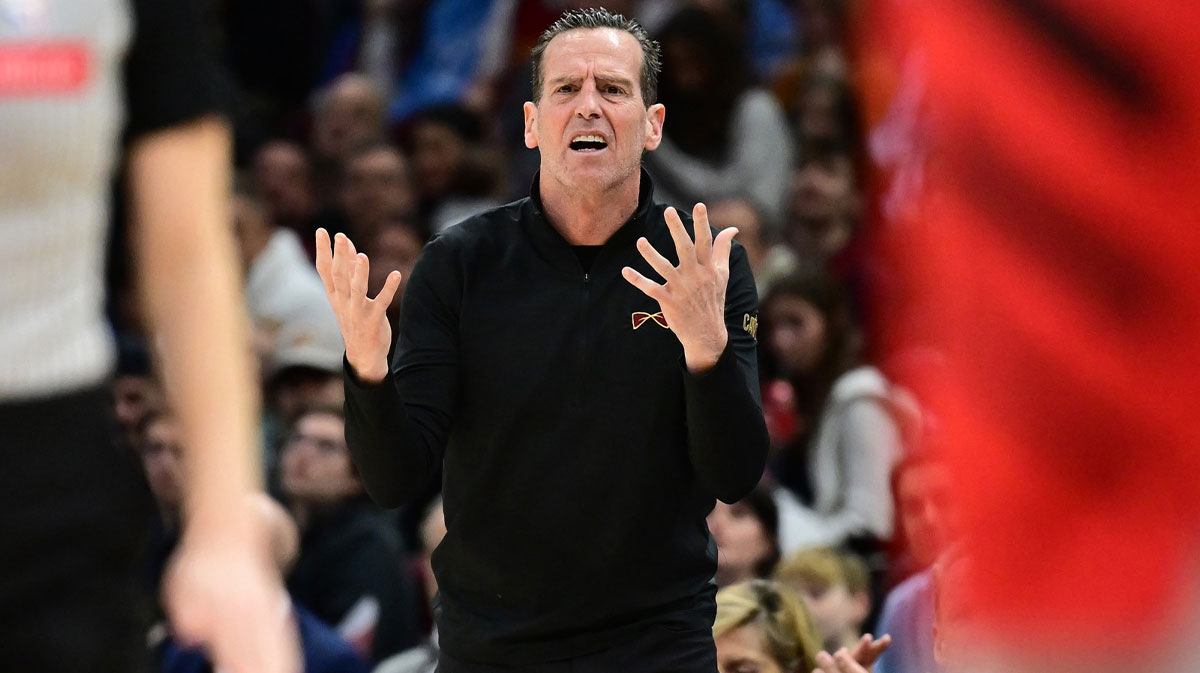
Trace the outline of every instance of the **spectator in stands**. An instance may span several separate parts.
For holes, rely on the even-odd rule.
[[[446,533],[445,517],[441,499],[437,498],[433,501],[420,526],[421,550],[418,562],[426,601],[431,605],[437,593],[437,581],[432,569],[431,556],[435,548],[440,544]],[[373,673],[434,673],[437,667],[439,650],[436,623],[430,635],[425,641],[379,664]]]
[[[336,207],[321,214],[321,224],[326,230],[340,232],[367,240],[387,219],[415,214],[417,202],[408,161],[400,151],[384,142],[361,147],[351,152],[343,167]]]
[[[305,673],[366,673],[368,669],[367,660],[357,652],[335,631],[303,606],[293,602],[291,608],[300,635]],[[273,558],[282,573],[286,573],[296,558],[300,541],[296,524],[278,503],[264,494],[255,494],[247,503],[248,515],[267,531]],[[158,673],[208,673],[213,667],[200,650],[186,649],[173,639],[167,639],[158,650]]]
[[[851,90],[846,81],[838,78],[818,77],[808,81],[799,96],[797,118],[798,143],[803,157],[825,156],[839,152],[854,156],[858,150],[859,119]]]
[[[748,260],[755,278],[759,296],[764,298],[775,281],[795,271],[797,267],[797,256],[785,245],[773,244],[774,237],[766,227],[766,221],[761,211],[750,199],[743,197],[734,197],[714,202],[708,206],[710,222],[719,229],[735,227],[739,230],[738,240],[746,250]]]
[[[429,236],[425,229],[410,215],[400,214],[387,220],[365,244],[364,251],[373,262],[368,278],[368,292],[376,296],[382,289],[391,270],[400,271],[402,275],[400,284],[388,310],[389,318],[394,326],[397,321],[408,278]]]
[[[125,336],[118,339],[118,360],[112,384],[116,420],[125,440],[133,447],[137,444],[137,428],[146,414],[162,407],[164,403],[164,395],[160,384],[152,369],[150,358],[144,343],[136,337]]]
[[[233,202],[234,230],[243,267],[246,271],[244,298],[255,329],[255,347],[259,350],[260,366],[268,391],[267,420],[265,431],[267,467],[271,467],[280,426],[288,424],[300,409],[315,403],[338,403],[341,399],[340,370],[343,345],[336,319],[324,295],[323,287],[294,231],[273,225],[258,197],[240,189]]]
[[[707,517],[707,524],[718,549],[718,568],[714,577],[718,586],[726,586],[751,579],[768,577],[779,557],[777,538],[778,514],[770,492],[761,488],[757,488],[741,500],[731,505],[718,500],[713,510]]]
[[[354,151],[369,144],[382,142],[386,135],[386,102],[382,90],[369,78],[361,74],[348,73],[338,77],[314,95],[311,137],[311,148],[314,154],[314,176],[318,195],[325,204],[333,199],[342,165]]]
[[[156,504],[156,515],[151,522],[148,549],[146,556],[145,586],[149,602],[157,608],[161,589],[161,580],[169,558],[177,543],[183,503],[184,465],[176,419],[167,410],[155,409],[145,414],[138,424],[136,446],[150,490]]]
[[[934,607],[933,565],[939,554],[946,551],[954,534],[953,518],[948,508],[949,474],[948,469],[937,454],[914,452],[897,466],[892,479],[905,543],[907,563],[900,563],[922,569],[895,586],[885,599],[879,623],[879,630],[893,635],[895,646],[880,659],[877,673],[939,673],[940,667],[935,660],[933,635]]]
[[[382,140],[385,134],[386,104],[377,86],[367,77],[352,72],[340,76],[315,95],[313,111],[312,146],[319,159],[339,161],[344,159],[356,148]]]
[[[340,407],[306,411],[298,417],[285,443],[280,458],[281,488],[302,531],[300,554],[287,583],[295,599],[335,628],[360,652],[377,662],[417,642],[416,593],[400,557],[400,541],[384,512],[369,502],[349,456],[344,437],[344,421]]]
[[[482,121],[474,112],[458,104],[445,104],[423,110],[415,115],[411,124],[407,143],[413,166],[414,183],[420,215],[430,223],[433,233],[438,233],[451,225],[479,212],[501,205],[496,195],[502,186],[498,171],[500,158],[485,139]]]
[[[818,265],[826,263],[848,247],[852,241],[857,228],[860,207],[853,162],[847,154],[836,153],[828,155],[817,155],[806,160],[793,174],[789,219],[784,228],[785,241],[802,259]]]
[[[752,86],[739,37],[706,11],[696,7],[684,7],[664,27],[659,37],[663,51],[663,72],[658,98],[671,112],[670,123],[664,125],[664,139],[657,150],[646,155],[644,160],[656,183],[656,197],[678,207],[689,207],[697,201],[747,195],[766,216],[771,227],[777,227],[784,215],[793,154],[791,133],[781,108],[769,92]]]
[[[315,229],[313,220],[319,207],[314,189],[311,164],[303,147],[296,143],[285,140],[275,140],[262,145],[255,154],[253,161],[253,181],[254,191],[263,201],[269,218],[275,225],[289,229],[297,233],[302,241],[309,241]]]
[[[806,673],[814,669],[820,647],[812,619],[803,603],[782,585],[766,580],[753,580],[725,587],[717,593],[717,611],[713,631],[717,649],[718,667],[721,673],[740,673],[745,670],[760,673]]]
[[[353,69],[368,76],[387,94],[389,118],[399,123],[425,107],[461,99],[477,70],[484,41],[482,37],[492,13],[494,0],[435,0],[416,2],[405,0],[368,0],[361,3],[362,10],[349,17],[338,30],[326,59],[323,76],[327,78]]]
[[[780,539],[784,554],[808,546],[837,546],[848,542],[861,544],[864,552],[892,536],[893,510],[889,480],[891,468],[901,455],[900,433],[889,402],[890,384],[877,369],[862,362],[862,345],[845,290],[825,273],[807,272],[781,279],[764,302],[761,334],[766,349],[782,376],[791,380],[795,389],[799,432],[791,447],[779,452],[768,469],[786,489],[775,490],[780,510]]]
[[[844,647],[853,648],[862,635],[862,627],[871,609],[869,573],[865,563],[855,555],[830,548],[809,548],[785,557],[776,568],[773,578],[793,591],[803,599],[812,616],[825,651],[834,652]]]

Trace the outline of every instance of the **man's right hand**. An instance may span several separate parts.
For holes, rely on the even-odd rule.
[[[400,284],[402,274],[393,270],[388,276],[382,289],[374,299],[367,297],[367,283],[369,272],[369,260],[365,254],[357,252],[349,238],[340,233],[336,234],[332,247],[328,232],[320,227],[316,233],[316,268],[324,284],[328,298],[338,321],[346,348],[347,360],[359,378],[366,383],[379,383],[386,377],[388,370],[387,356],[391,345],[391,327],[385,314]]]

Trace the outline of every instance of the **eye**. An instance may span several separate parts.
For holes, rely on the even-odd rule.
[[[560,93],[570,93],[573,89],[573,85],[568,84],[564,84],[559,87],[556,91]]]
[[[619,87],[615,85],[610,85],[605,88],[605,92],[608,94],[622,94],[623,90]]]

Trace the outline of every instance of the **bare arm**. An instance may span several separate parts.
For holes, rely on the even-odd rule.
[[[218,664],[233,673],[256,671],[283,673],[298,669],[293,635],[284,628],[285,597],[265,540],[244,509],[246,494],[261,488],[255,437],[258,405],[257,388],[251,374],[248,321],[240,306],[239,277],[229,221],[230,133],[218,117],[205,117],[138,137],[128,152],[134,251],[138,259],[141,295],[160,347],[168,394],[180,420],[186,464],[185,533],[166,583],[168,610],[181,637],[208,643]]]

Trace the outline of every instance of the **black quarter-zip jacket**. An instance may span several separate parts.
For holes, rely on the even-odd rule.
[[[435,604],[441,645],[451,656],[471,662],[525,664],[568,658],[607,648],[653,624],[711,628],[716,550],[704,520],[715,500],[737,501],[757,483],[763,470],[768,442],[758,391],[755,348],[758,297],[744,249],[734,244],[726,300],[728,347],[712,369],[694,376],[684,366],[682,344],[663,322],[658,304],[620,276],[624,265],[662,282],[634,246],[641,235],[673,263],[679,263],[661,205],[653,203],[651,181],[643,170],[638,207],[633,217],[600,248],[589,270],[543,214],[535,178],[531,196],[467,220],[430,241],[413,271],[404,297],[396,351],[388,377],[379,385],[365,385],[346,367],[346,439],[370,496],[384,506],[397,506],[420,492],[442,463],[447,535],[432,557],[440,592]]]

